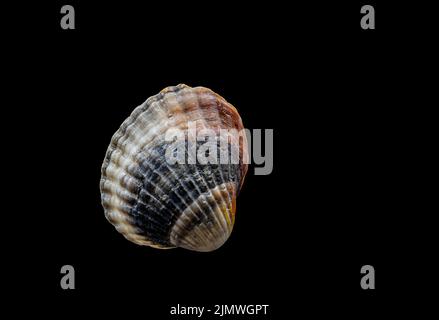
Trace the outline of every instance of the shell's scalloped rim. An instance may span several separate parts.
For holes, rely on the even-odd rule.
[[[236,108],[229,102],[226,99],[216,92],[206,87],[200,86],[192,87],[183,83],[181,83],[175,86],[169,86],[161,90],[159,94],[152,96],[145,102],[149,103],[148,102],[149,99],[154,98],[153,100],[157,99],[157,96],[161,94],[174,93],[177,91],[185,89],[191,89],[203,91],[207,92],[211,94],[224,101],[226,105],[228,105],[232,110],[238,114],[239,114]]]
[[[185,84],[181,83],[175,86],[169,86],[161,90],[160,93],[165,94],[169,92],[173,92],[177,91],[177,89],[179,90],[187,88],[193,88]]]

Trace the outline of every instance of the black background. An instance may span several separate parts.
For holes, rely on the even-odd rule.
[[[406,20],[401,7],[373,3],[333,3],[281,4],[277,2],[241,5],[221,2],[166,3],[162,4],[70,1],[76,12],[76,30],[63,30],[59,27],[61,2],[55,2],[45,8],[44,22],[33,29],[29,47],[31,71],[25,81],[33,85],[28,94],[36,99],[28,106],[38,143],[28,145],[34,156],[31,164],[38,168],[31,198],[30,226],[35,234],[26,244],[26,261],[37,266],[38,282],[32,288],[43,301],[33,305],[49,313],[81,316],[85,313],[105,317],[115,315],[145,319],[191,319],[169,316],[170,307],[178,304],[211,307],[215,304],[269,304],[269,315],[263,319],[281,319],[304,311],[308,316],[336,315],[348,318],[375,315],[380,307],[392,305],[389,298],[401,295],[407,283],[402,274],[422,251],[413,244],[413,230],[418,225],[412,219],[415,205],[419,204],[413,180],[418,171],[411,169],[417,149],[413,136],[417,123],[412,101],[419,104],[421,97],[412,87],[417,78],[408,75],[419,66],[409,50],[417,38],[412,29],[403,27]],[[165,87],[178,84],[210,87],[238,108],[246,128],[274,128],[274,170],[269,176],[254,176],[252,165],[237,203],[236,224],[230,239],[219,250],[209,253],[198,253],[179,249],[162,251],[135,245],[127,241],[106,221],[100,202],[99,184],[101,164],[112,135],[134,108]],[[376,291],[360,289],[360,267],[367,263],[376,268]],[[59,286],[61,265],[72,264],[76,271],[76,289],[64,291]],[[360,9],[363,4],[374,4],[376,12],[376,30],[362,30]]]

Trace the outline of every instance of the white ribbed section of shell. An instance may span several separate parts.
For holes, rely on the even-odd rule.
[[[234,197],[228,197],[234,188],[234,184],[222,184],[210,190],[210,192],[200,195],[200,197],[184,211],[175,223],[171,231],[170,240],[172,245],[195,251],[205,252],[214,250],[220,247],[228,238],[232,232],[234,221]],[[210,211],[199,212],[196,207],[206,207],[208,203],[212,205]],[[208,220],[204,219],[206,215],[210,218]]]
[[[133,225],[129,214],[130,208],[127,201],[138,196],[129,190],[141,184],[142,177],[135,177],[134,174],[139,165],[136,156],[143,148],[147,150],[147,145],[152,144],[154,139],[160,137],[160,131],[166,130],[169,126],[167,117],[160,110],[157,106],[157,101],[151,102],[153,99],[149,99],[133,111],[130,117],[126,119],[119,130],[115,134],[112,139],[112,143],[107,152],[111,152],[111,158],[104,162],[101,183],[102,202],[105,209],[105,216],[115,227],[117,231],[121,233],[129,240],[140,245],[145,245],[160,248],[168,248],[165,246],[156,244],[139,233]]]

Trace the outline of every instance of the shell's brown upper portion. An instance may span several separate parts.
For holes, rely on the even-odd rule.
[[[247,165],[244,160],[247,156],[247,143],[242,122],[237,110],[223,98],[209,89],[202,87],[192,88],[184,85],[166,88],[135,109],[113,136],[102,167],[102,175],[100,185],[103,205],[107,219],[129,240],[138,244],[161,248],[181,247],[198,251],[211,251],[222,245],[227,239],[233,227],[236,197],[247,171]],[[215,143],[219,152],[226,150],[221,143],[224,138],[220,136],[221,129],[234,130],[241,134],[239,138],[227,137],[226,140],[234,146],[239,146],[239,163],[203,164],[170,164],[165,157],[167,151],[172,150],[173,142],[165,138],[170,129],[179,129],[187,137],[194,126],[198,132],[208,129],[218,134]],[[200,148],[202,143],[198,141],[195,145]]]

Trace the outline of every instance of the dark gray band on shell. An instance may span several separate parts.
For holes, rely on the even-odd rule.
[[[142,173],[143,183],[136,191],[137,198],[133,200],[130,215],[133,219],[132,222],[141,235],[145,235],[150,240],[165,246],[170,246],[169,237],[172,227],[183,211],[203,194],[216,187],[230,182],[239,187],[239,164],[233,164],[169,164],[163,160],[165,151],[170,146],[167,142],[150,150],[149,157],[140,161],[138,170]],[[212,219],[211,215],[205,213],[212,209],[205,206],[198,217],[194,217],[192,227]],[[161,177],[166,177],[166,193],[160,187]],[[197,142],[198,147],[203,142]]]

